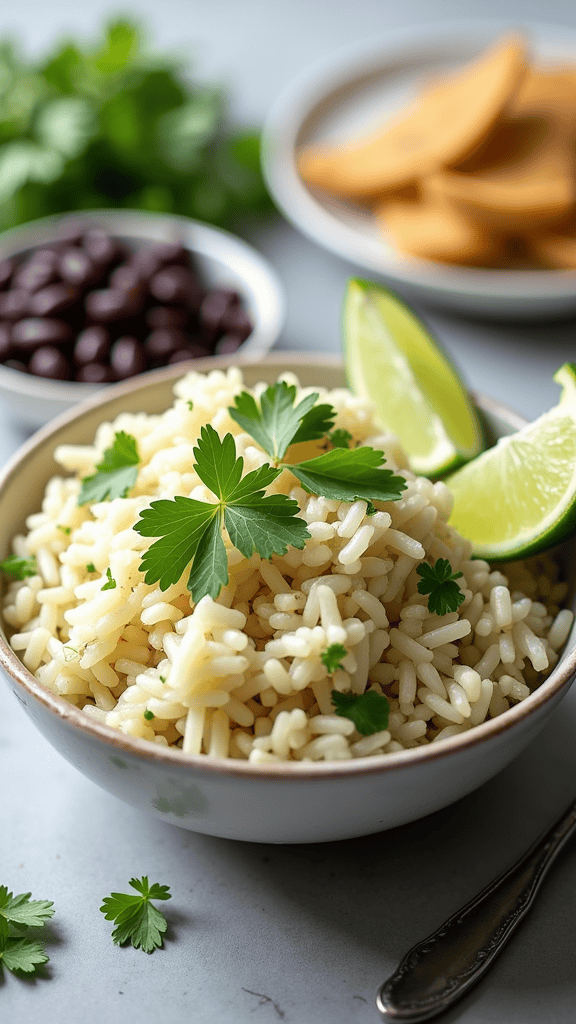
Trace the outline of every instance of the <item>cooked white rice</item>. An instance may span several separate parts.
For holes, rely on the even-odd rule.
[[[230,417],[226,409],[244,386],[239,369],[201,375],[193,371],[175,385],[176,403],[162,415],[125,414],[99,427],[93,446],[61,446],[54,457],[70,475],[51,479],[40,512],[27,518],[27,534],[14,539],[15,554],[36,556],[39,575],[8,585],[2,615],[12,631],[10,644],[41,683],[94,718],[129,735],[191,754],[246,759],[254,763],[333,760],[372,756],[428,744],[469,729],[526,698],[556,662],[572,625],[573,613],[559,607],[567,591],[550,560],[536,559],[495,571],[484,561],[470,559],[470,544],[447,524],[452,500],[446,485],[413,476],[396,438],[378,435],[370,404],[344,390],[300,388],[298,401],[314,389],[337,410],[336,426],[348,430],[354,439],[385,451],[389,466],[404,474],[408,484],[399,501],[380,504],[376,515],[366,516],[366,502],[347,503],[308,495],[287,470],[269,489],[295,498],[312,535],[303,550],[290,548],[284,557],[246,559],[227,542],[230,580],[215,602],[207,596],[194,606],[186,586],[188,572],[165,592],[144,582],[138,564],[151,541],[132,530],[141,512],[154,498],[180,495],[213,500],[194,470],[193,448],[202,426],[210,421],[220,434],[232,432],[248,473],[269,458]],[[81,507],[77,504],[81,478],[93,472],[119,429],[136,437],[141,461],[136,485],[128,497]],[[417,567],[424,559],[448,558],[454,571],[461,571],[464,600],[458,611],[440,617],[429,612],[426,598],[417,592]],[[391,705],[388,729],[362,737],[349,719],[335,715],[331,690],[361,694],[370,689],[387,696]],[[342,643],[348,651],[341,668],[329,676],[320,656],[331,643]],[[118,586],[102,591],[108,567]],[[318,453],[317,443],[309,443],[302,458]],[[266,384],[252,389],[257,397]]]

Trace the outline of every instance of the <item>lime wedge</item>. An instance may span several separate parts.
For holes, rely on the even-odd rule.
[[[447,478],[446,482],[456,501],[449,523],[472,542],[474,554],[492,560],[508,560],[543,550],[559,542],[576,529],[576,363],[567,363],[556,372],[555,378],[564,388],[558,405],[515,434],[500,439],[495,446]]]
[[[344,308],[344,339],[347,377],[353,392],[372,400],[376,404],[377,417],[383,427],[398,435],[409,457],[411,468],[420,475],[439,476],[455,469],[481,452],[484,446],[481,427],[466,390],[456,371],[424,326],[400,298],[383,286],[353,278],[348,284]]]

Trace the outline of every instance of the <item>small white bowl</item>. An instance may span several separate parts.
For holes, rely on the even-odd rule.
[[[561,658],[549,677],[526,699],[498,717],[457,736],[427,746],[395,753],[348,761],[307,764],[296,762],[261,766],[238,760],[190,756],[132,738],[99,723],[40,684],[0,636],[0,664],[14,693],[48,741],[86,776],[124,801],[192,831],[256,842],[295,843],[337,840],[376,832],[410,822],[462,798],[501,770],[536,736],[571,685],[576,669],[576,632],[574,628]],[[0,477],[0,558],[7,554],[12,536],[21,530],[26,516],[39,508],[46,483],[55,472],[61,472],[51,457],[56,445],[90,442],[100,421],[114,419],[121,411],[159,413],[171,404],[173,383],[183,372],[174,365],[120,385],[61,418],[32,437],[11,460]],[[250,386],[261,380],[272,382],[285,369],[296,373],[303,385],[343,386],[345,380],[339,359],[276,353],[256,365],[243,364],[246,382]],[[476,396],[475,400],[494,438],[513,431],[523,423],[520,417],[489,399]],[[197,370],[207,371],[223,361],[197,360]],[[575,562],[566,549],[567,563]]]
[[[0,260],[60,239],[63,224],[73,216],[75,220],[100,227],[133,248],[144,242],[182,242],[192,254],[201,278],[208,287],[221,286],[237,290],[243,298],[244,305],[253,325],[253,330],[241,349],[243,358],[255,359],[267,353],[277,340],[285,321],[285,300],[283,288],[276,274],[265,258],[241,239],[227,232],[187,218],[141,211],[103,210],[87,211],[85,215],[60,215],[35,221],[3,233],[0,237]],[[33,376],[0,364],[0,403],[8,409],[12,418],[27,427],[38,427],[80,402],[111,386],[69,381],[56,381]]]

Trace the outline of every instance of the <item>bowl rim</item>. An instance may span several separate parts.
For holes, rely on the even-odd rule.
[[[464,732],[429,745],[391,753],[337,762],[283,762],[276,764],[257,765],[241,759],[210,758],[206,755],[186,755],[177,749],[160,747],[145,740],[129,737],[119,731],[93,720],[83,711],[44,687],[23,664],[0,633],[0,669],[28,695],[71,728],[100,741],[112,749],[155,764],[206,772],[210,776],[228,776],[284,781],[369,775],[398,771],[441,759],[477,746],[514,728],[568,688],[576,672],[576,648],[554,667],[550,675],[525,699],[502,714]],[[0,493],[18,474],[20,467],[68,426],[100,406],[106,419],[106,406],[123,395],[154,388],[156,384],[174,382],[184,375],[180,364],[150,372],[146,380],[135,378],[112,386],[57,417],[34,434],[8,461],[0,472]],[[298,373],[298,369],[322,368],[343,369],[341,356],[279,351],[260,359],[238,359],[233,356],[198,359],[193,368],[199,372],[232,367],[272,367]],[[525,419],[502,403],[473,390],[470,395],[478,408],[510,423],[517,429],[528,423]],[[14,696],[26,704],[13,685]]]
[[[287,306],[284,288],[277,273],[263,254],[242,238],[223,228],[180,215],[133,209],[102,209],[71,211],[32,220],[0,233],[0,259],[10,258],[22,252],[64,238],[66,224],[101,227],[113,234],[135,238],[143,242],[185,238],[183,243],[188,250],[222,265],[230,265],[238,277],[248,274],[249,282],[246,286],[254,298],[260,321],[242,347],[242,357],[264,355],[276,342],[284,326]],[[68,402],[78,402],[92,395],[103,394],[104,389],[114,385],[91,384],[86,382],[52,380],[27,374],[0,363],[0,387],[26,398]],[[226,261],[220,251],[224,246],[228,249]],[[192,233],[197,244],[194,248],[189,243]]]

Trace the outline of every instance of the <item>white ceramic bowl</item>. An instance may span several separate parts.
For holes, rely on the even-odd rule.
[[[88,777],[123,800],[190,830],[249,841],[282,843],[328,841],[372,833],[409,822],[461,798],[496,774],[535,737],[571,684],[576,668],[576,633],[574,629],[559,664],[534,694],[502,715],[467,732],[426,747],[363,759],[310,765],[299,763],[259,766],[242,761],[191,757],[131,738],[100,724],[42,686],[17,658],[2,636],[0,640],[0,664],[14,693],[49,742]],[[39,508],[46,481],[58,470],[51,456],[56,445],[91,442],[97,425],[122,411],[159,413],[171,404],[173,382],[183,371],[175,366],[120,385],[65,416],[36,434],[7,465],[0,478],[0,557],[6,557],[11,537],[22,528],[26,516]],[[260,380],[273,381],[282,369],[295,371],[304,385],[342,386],[344,378],[340,360],[279,353],[244,369],[248,386]],[[510,432],[522,423],[519,417],[490,400],[477,396],[476,401],[494,437]],[[198,361],[197,368],[205,371],[215,364],[212,360]]]
[[[410,297],[476,316],[531,320],[568,315],[576,310],[576,270],[494,270],[443,264],[405,255],[380,233],[373,216],[366,208],[309,188],[298,174],[297,153],[305,145],[339,144],[368,132],[377,124],[402,109],[424,81],[475,58],[482,50],[511,28],[510,21],[463,20],[441,24],[416,26],[368,38],[333,53],[289,83],[270,111],[263,133],[263,168],[268,187],[285,216],[300,230],[327,249],[398,286]],[[538,63],[576,63],[576,33],[568,28],[529,22],[522,26]]]
[[[208,287],[220,286],[236,289],[243,298],[244,304],[253,324],[253,331],[242,347],[242,358],[257,358],[267,353],[275,343],[284,324],[285,314],[284,290],[274,270],[258,252],[239,238],[227,232],[187,218],[172,215],[120,210],[86,211],[85,217],[74,214],[74,221],[81,220],[104,229],[133,248],[144,242],[182,242],[190,251],[202,279]],[[13,419],[28,427],[37,427],[82,401],[102,391],[107,386],[77,382],[48,380],[20,372],[0,364],[0,403],[8,409]],[[73,215],[45,218],[5,232],[0,237],[0,260],[53,241],[61,235],[62,224]]]

